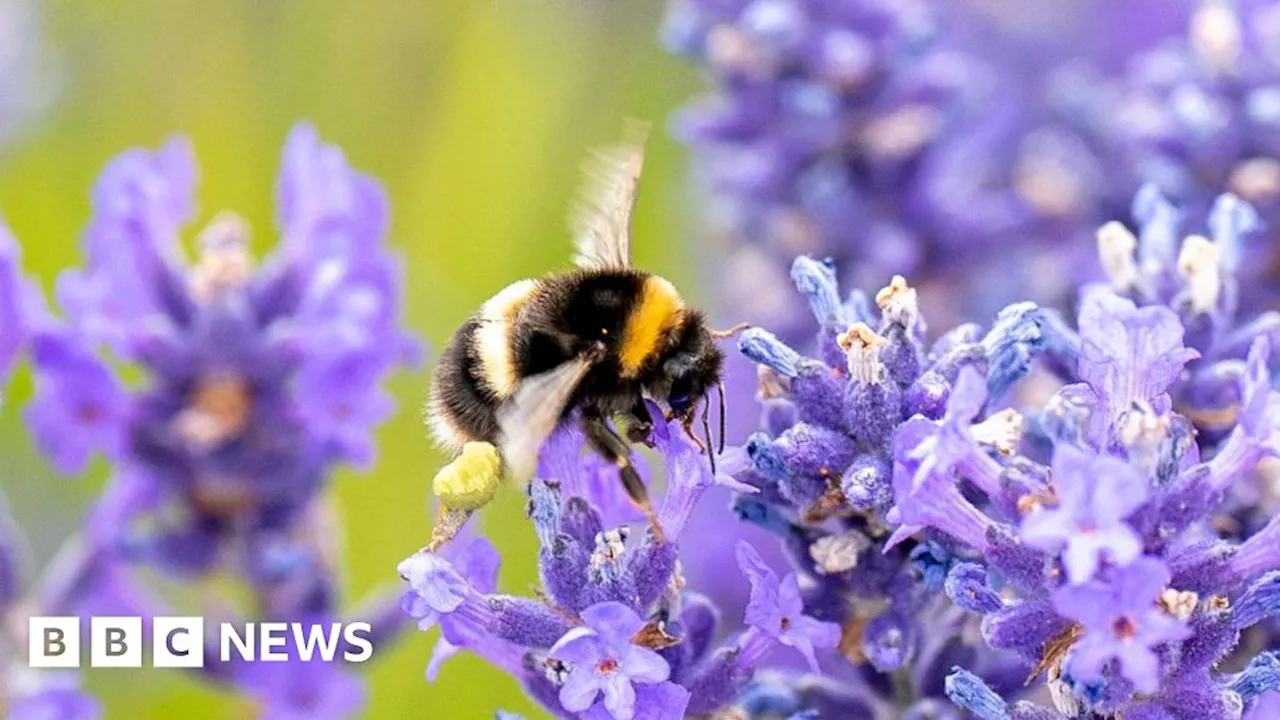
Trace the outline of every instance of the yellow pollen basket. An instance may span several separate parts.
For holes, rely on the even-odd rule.
[[[483,507],[494,497],[501,483],[501,459],[497,448],[489,442],[473,442],[464,443],[460,455],[439,471],[433,479],[433,491],[448,509],[473,511]]]

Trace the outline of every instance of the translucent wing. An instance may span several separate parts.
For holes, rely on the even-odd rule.
[[[626,268],[631,266],[630,249],[631,218],[644,158],[644,145],[648,130],[648,124],[632,121],[625,127],[623,143],[592,151],[583,168],[585,179],[570,219],[576,247],[575,264],[587,269]]]
[[[541,445],[556,427],[573,392],[596,361],[596,356],[582,355],[541,374],[526,378],[498,413],[501,453],[510,477],[520,482],[526,481],[534,472]]]

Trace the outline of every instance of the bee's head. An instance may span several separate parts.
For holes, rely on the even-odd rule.
[[[672,343],[662,361],[660,387],[654,388],[656,396],[664,396],[673,416],[686,419],[692,416],[698,404],[720,381],[724,355],[716,343],[713,335],[700,311],[686,311],[672,338]]]

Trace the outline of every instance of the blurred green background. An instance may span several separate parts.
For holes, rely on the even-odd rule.
[[[670,277],[696,300],[683,154],[662,129],[667,114],[699,86],[694,72],[662,50],[655,36],[663,5],[657,0],[389,0],[220,0],[216,2],[60,0],[42,6],[50,48],[59,63],[61,94],[54,107],[0,154],[0,208],[22,245],[26,267],[49,288],[59,270],[80,260],[78,236],[88,217],[88,193],[95,176],[112,155],[134,145],[156,146],[171,132],[192,136],[202,165],[201,223],[220,209],[233,209],[252,221],[259,250],[273,242],[273,185],[284,135],[299,118],[314,121],[325,139],[343,146],[354,165],[385,182],[393,205],[392,243],[407,259],[407,321],[437,351],[457,324],[487,297],[512,280],[567,265],[570,244],[563,222],[585,148],[615,139],[626,116],[655,122],[637,222],[637,263]],[[420,418],[430,365],[393,378],[401,410],[379,433],[380,461],[368,475],[341,471],[335,481],[347,538],[348,603],[395,578],[395,565],[429,538],[428,481],[441,460],[427,440]],[[393,648],[382,647],[371,664],[368,718],[484,718],[498,707],[539,716],[511,679],[465,653],[448,663],[434,686],[422,678],[434,633],[408,636]],[[0,426],[1,482],[40,561],[72,530],[108,471],[100,461],[86,478],[58,478],[36,455],[18,410],[31,391],[25,370],[11,385]],[[252,718],[252,707],[177,673],[101,670],[87,674],[89,686],[103,697],[108,718]],[[507,559],[500,588],[523,594],[536,582],[531,528],[521,521],[521,494],[509,491],[481,521]]]

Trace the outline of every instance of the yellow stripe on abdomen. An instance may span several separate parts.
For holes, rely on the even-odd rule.
[[[670,331],[679,323],[684,307],[683,302],[675,288],[669,281],[657,276],[649,276],[644,280],[639,301],[633,308],[627,318],[620,347],[619,360],[623,377],[634,377]]]

